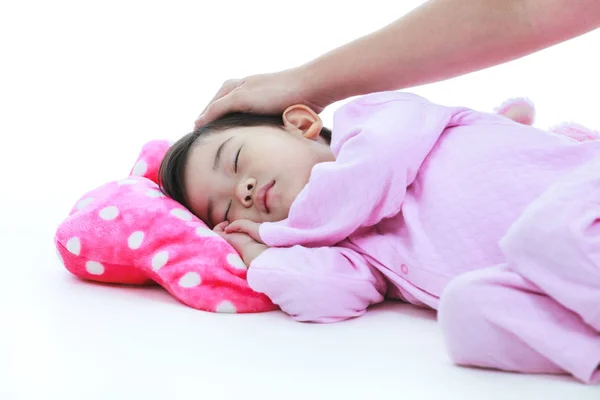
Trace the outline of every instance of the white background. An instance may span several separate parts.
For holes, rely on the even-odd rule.
[[[160,290],[136,289],[86,284],[71,277],[55,258],[52,240],[55,228],[83,192],[127,174],[144,142],[157,138],[175,139],[192,129],[193,121],[225,79],[293,67],[390,22],[422,2],[373,0],[344,6],[342,2],[306,0],[302,2],[256,0],[250,1],[4,1],[0,5],[0,243],[2,288],[0,292],[0,399],[37,399],[234,398],[369,398],[381,395],[408,399],[443,398],[600,398],[598,387],[585,387],[565,378],[538,377],[462,369],[450,366],[432,315],[397,305],[380,306],[358,321],[324,326],[296,324],[279,313],[245,316],[217,316],[185,308]],[[489,111],[508,97],[528,96],[538,105],[538,125],[544,127],[570,119],[600,129],[599,78],[600,30],[514,62],[449,81],[410,89],[442,104],[467,106]],[[322,115],[328,125],[331,121],[332,107]]]

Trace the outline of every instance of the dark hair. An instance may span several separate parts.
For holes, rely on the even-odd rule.
[[[200,127],[194,131],[185,135],[172,145],[162,160],[159,170],[158,177],[159,185],[163,193],[189,209],[184,183],[184,172],[189,153],[200,138],[229,129],[239,127],[271,126],[276,127],[282,127],[284,126],[281,114],[277,116],[245,113],[230,113],[214,121]],[[329,145],[331,141],[331,131],[325,127],[320,131],[320,135]]]

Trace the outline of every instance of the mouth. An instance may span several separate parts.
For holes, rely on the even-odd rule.
[[[270,213],[269,202],[269,192],[275,183],[275,181],[271,181],[259,188],[256,195],[256,199],[257,205],[260,211],[266,213]]]

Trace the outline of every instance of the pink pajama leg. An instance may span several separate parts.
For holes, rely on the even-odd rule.
[[[525,372],[568,372],[584,382],[600,381],[600,372],[597,368],[600,363],[600,161],[596,161],[566,175],[531,204],[499,243],[507,259],[506,265],[470,272],[460,276],[451,282],[442,294],[439,316],[451,356],[457,363]]]
[[[592,328],[581,321],[580,317],[541,292],[536,286],[504,265],[468,272],[456,278],[444,290],[438,312],[438,317],[450,356],[455,363],[466,366],[474,366],[529,373],[571,374],[583,382],[594,382],[600,380],[600,372],[596,370],[600,360],[600,335]]]
[[[535,284],[545,293],[567,308],[578,314],[586,323],[600,333],[600,162],[593,162],[566,176],[551,187],[528,207],[499,243],[511,268]]]

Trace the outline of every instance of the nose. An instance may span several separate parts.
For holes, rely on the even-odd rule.
[[[256,180],[253,178],[248,178],[241,181],[237,187],[236,196],[241,204],[245,207],[250,207],[253,203],[253,198],[256,187]]]

